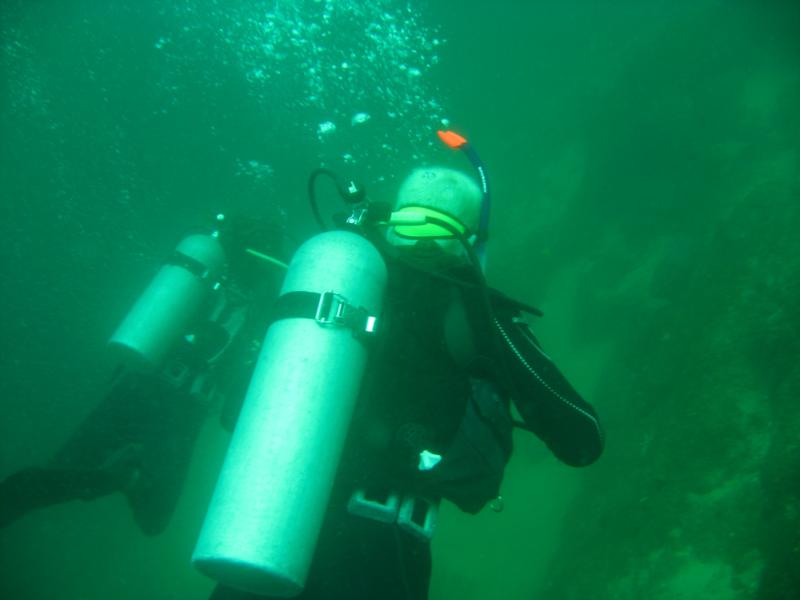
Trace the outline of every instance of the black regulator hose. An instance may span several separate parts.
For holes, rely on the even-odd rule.
[[[489,320],[488,324],[492,333],[490,339],[494,346],[504,345],[501,338],[499,320],[492,304],[490,293],[491,289],[488,285],[481,264],[480,258],[476,250],[463,233],[459,232],[450,224],[434,217],[426,217],[427,222],[435,224],[448,230],[459,240],[467,254],[475,275],[480,295],[480,299],[485,316]],[[511,370],[508,358],[501,358],[493,362],[498,370],[501,385],[511,398],[519,398],[519,393],[511,375]],[[512,419],[514,426],[533,431],[527,424],[516,419]],[[506,356],[502,351],[496,354],[501,357]],[[540,315],[540,311],[534,309]]]
[[[351,181],[345,186],[334,172],[326,168],[317,168],[310,173],[307,186],[309,201],[314,218],[322,231],[328,231],[329,227],[324,222],[320,214],[315,191],[317,178],[321,175],[329,177],[334,184],[339,195],[347,204],[356,204],[363,201],[365,196],[365,189]]]

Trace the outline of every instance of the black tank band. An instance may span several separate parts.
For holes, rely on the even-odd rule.
[[[203,263],[181,252],[176,250],[166,260],[164,264],[182,267],[200,279],[207,279],[209,276],[209,270]]]
[[[372,315],[363,307],[357,307],[348,303],[344,297],[332,291],[328,291],[321,293],[302,291],[295,291],[283,294],[277,299],[273,313],[273,321],[291,318],[305,318],[312,319],[322,326],[342,326],[350,328],[357,338],[369,338],[375,334],[376,317]]]

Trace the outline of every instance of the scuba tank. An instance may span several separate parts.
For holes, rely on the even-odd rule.
[[[301,246],[292,258],[276,307],[276,319],[269,328],[191,561],[201,572],[230,587],[262,595],[289,597],[302,592],[312,559],[369,353],[362,337],[372,333],[376,315],[380,314],[387,277],[385,261],[372,244],[363,237],[350,231],[330,231],[316,235]]]
[[[203,307],[224,269],[226,258],[223,248],[216,236],[207,234],[196,234],[185,237],[178,245],[174,253],[161,268],[110,338],[108,344],[112,350],[120,354],[122,363],[137,370],[152,372],[160,368],[167,354],[184,333]]]

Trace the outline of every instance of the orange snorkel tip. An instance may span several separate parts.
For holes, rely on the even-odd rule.
[[[446,131],[438,130],[437,134],[442,141],[448,146],[453,149],[458,149],[467,143],[466,138],[452,131]]]

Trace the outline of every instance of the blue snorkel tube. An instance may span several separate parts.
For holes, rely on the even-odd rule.
[[[482,194],[482,202],[478,229],[474,246],[475,252],[480,261],[481,266],[485,268],[486,254],[486,246],[488,239],[488,231],[490,211],[490,196],[488,179],[485,168],[473,146],[462,136],[452,131],[444,131],[436,131],[440,139],[450,148],[463,151],[471,163],[478,172]]]

